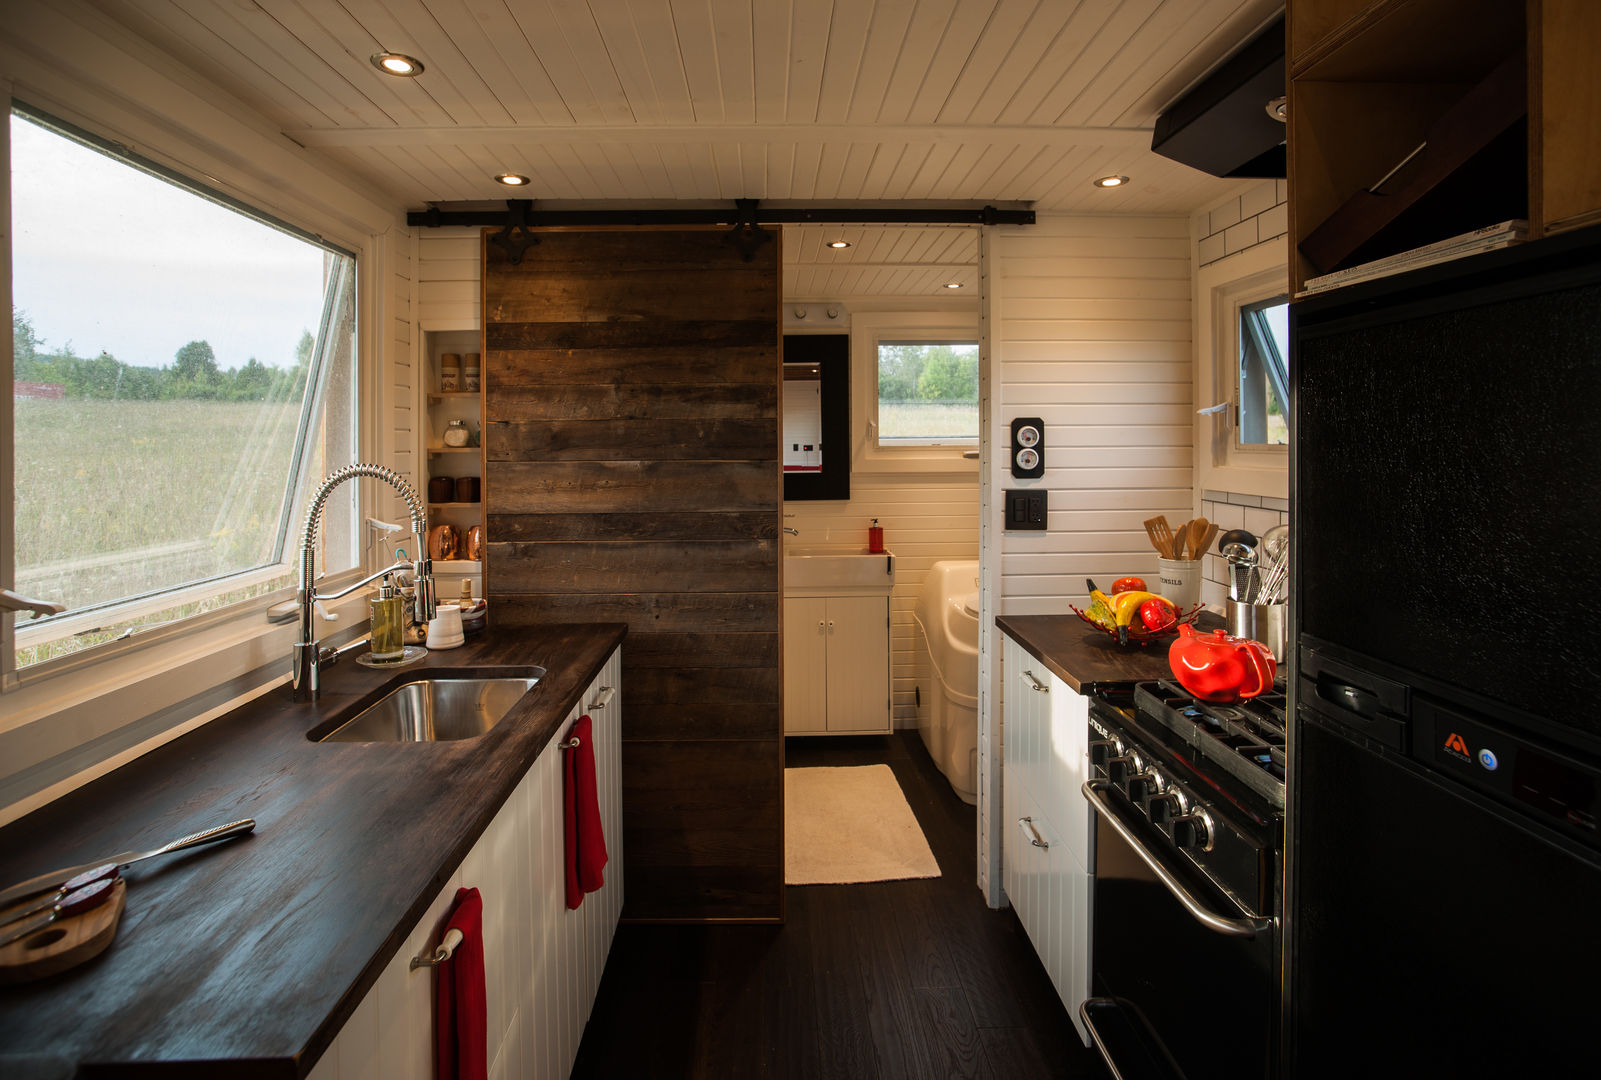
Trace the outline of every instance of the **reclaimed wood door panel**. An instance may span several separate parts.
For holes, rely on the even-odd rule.
[[[499,395],[520,388],[573,385],[606,385],[638,379],[679,393],[731,384],[742,386],[753,396],[770,385],[776,400],[777,387],[771,384],[771,365],[777,361],[777,343],[754,335],[751,344],[719,346],[716,370],[709,370],[707,349],[714,344],[684,332],[673,335],[675,340],[651,340],[651,328],[623,323],[612,327],[616,336],[625,338],[616,345],[557,345],[553,342],[500,347],[496,366],[483,375],[485,385]],[[677,337],[691,337],[679,343]]]
[[[658,460],[697,460],[712,457],[724,459],[776,460],[779,448],[771,442],[771,423],[762,419],[623,419],[607,420],[561,420],[499,421],[485,426],[484,445],[487,459],[513,461],[537,454],[544,460],[636,460],[643,452]]]
[[[495,423],[515,424],[529,421],[552,420],[572,421],[589,420],[610,421],[692,419],[727,420],[765,417],[776,409],[777,389],[770,385],[731,382],[707,385],[679,385],[661,380],[655,371],[598,382],[577,381],[536,385],[506,385],[495,392],[498,408]],[[620,382],[632,378],[652,379],[652,384]],[[486,427],[486,438],[492,438],[494,429]]]
[[[639,647],[625,650],[628,725],[623,732],[624,833],[629,852],[628,918],[776,919],[782,916],[782,713],[780,675],[779,265],[777,237],[748,262],[716,229],[543,231],[515,266],[496,245],[483,243],[486,589],[496,626],[602,620],[625,621]]]
[[[488,518],[488,534],[503,542],[580,540],[601,536],[617,541],[642,540],[737,540],[754,538],[774,541],[778,535],[778,523],[771,511],[765,509],[745,512],[700,512],[641,514],[607,513],[580,515],[552,513],[491,513]]]

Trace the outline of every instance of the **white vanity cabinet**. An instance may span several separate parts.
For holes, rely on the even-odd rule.
[[[888,733],[892,727],[890,676],[890,600],[888,587],[878,593],[825,596],[785,593],[783,626],[784,638],[784,727],[786,735]]]
[[[1088,775],[1087,736],[1088,703],[1008,635],[1003,652],[1003,885],[1083,1042],[1089,1043],[1078,1009],[1090,993],[1090,929],[1093,822],[1079,788]]]
[[[432,953],[459,886],[476,887],[482,896],[490,1078],[565,1078],[570,1074],[624,901],[620,761],[620,650],[615,650],[557,734],[529,770],[314,1068],[311,1080],[432,1080],[435,969],[410,969],[411,958]],[[561,736],[586,711],[594,724],[597,781],[608,860],[603,888],[587,895],[577,911],[566,908]]]

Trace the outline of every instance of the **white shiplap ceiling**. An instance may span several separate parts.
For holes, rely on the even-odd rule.
[[[899,201],[1024,204],[1046,211],[1189,212],[1227,194],[1235,186],[1149,153],[1150,129],[1161,109],[1270,20],[1283,5],[1275,0],[89,0],[101,14],[253,108],[277,129],[411,209],[432,202],[506,198],[492,175],[509,170],[533,179],[519,194],[543,203],[603,200],[723,200],[745,197],[801,203]],[[368,60],[381,49],[410,54],[427,66],[415,80],[382,76]],[[1089,180],[1110,173],[1127,174],[1133,182],[1116,191],[1095,190]]]

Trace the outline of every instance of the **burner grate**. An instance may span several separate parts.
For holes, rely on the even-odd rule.
[[[1240,703],[1224,705],[1202,701],[1167,680],[1137,684],[1134,697],[1137,712],[1161,724],[1195,748],[1205,760],[1212,763],[1281,810],[1285,804],[1285,695],[1273,692]]]

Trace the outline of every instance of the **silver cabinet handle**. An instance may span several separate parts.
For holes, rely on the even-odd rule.
[[[1049,849],[1049,843],[1043,839],[1034,824],[1031,817],[1027,816],[1018,819],[1019,825],[1024,829],[1025,834],[1029,836],[1031,844],[1042,849]]]
[[[1176,876],[1172,874],[1121,819],[1117,811],[1101,794],[1111,786],[1107,780],[1085,781],[1081,787],[1082,794],[1151,870],[1168,890],[1196,920],[1215,932],[1246,938],[1253,938],[1274,928],[1277,922],[1276,918],[1260,917],[1234,918],[1213,912],[1196,899]]]
[[[1050,687],[1046,684],[1042,684],[1031,671],[1025,670],[1021,674],[1029,680],[1033,690],[1037,692],[1048,693]]]

